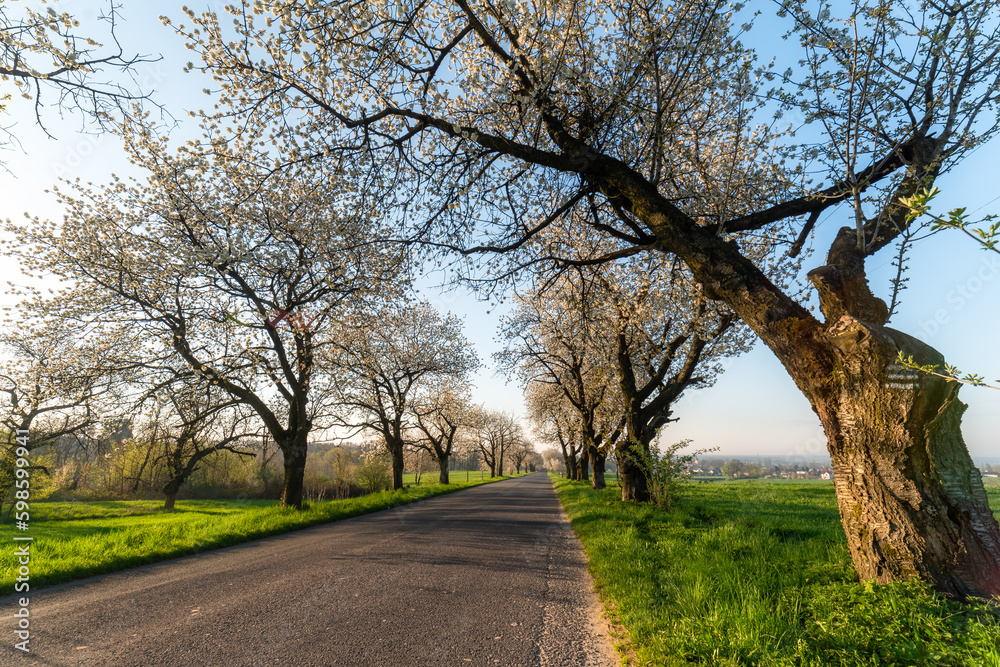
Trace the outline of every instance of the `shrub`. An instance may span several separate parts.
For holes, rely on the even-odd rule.
[[[661,451],[655,449],[647,450],[637,441],[633,441],[632,450],[647,479],[652,502],[666,510],[671,509],[676,499],[678,482],[683,479],[690,477],[689,465],[700,455],[718,449],[714,448],[702,449],[678,456],[679,451],[690,444],[691,439],[686,439],[668,446]]]
[[[369,493],[390,489],[392,479],[389,462],[384,454],[380,453],[376,455],[366,454],[356,472],[356,481]]]

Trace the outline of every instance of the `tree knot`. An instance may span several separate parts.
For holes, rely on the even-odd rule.
[[[812,270],[806,275],[817,289],[821,308],[828,322],[838,323],[842,317],[847,316],[878,326],[883,326],[888,319],[888,308],[884,301],[873,295],[869,289],[864,274],[854,275],[846,274],[835,265],[825,265]]]

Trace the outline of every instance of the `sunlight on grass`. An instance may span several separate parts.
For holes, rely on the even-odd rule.
[[[680,665],[684,664],[796,666],[955,665],[1000,665],[1000,614],[982,604],[962,605],[931,593],[918,581],[877,587],[858,582],[846,547],[831,483],[773,483],[766,481],[685,485],[681,504],[670,514],[649,506],[621,502],[617,485],[598,493],[583,485],[554,477],[558,493],[590,557],[590,567],[603,599],[628,637],[627,647],[643,665]],[[990,488],[991,506],[1000,509],[1000,488]]]

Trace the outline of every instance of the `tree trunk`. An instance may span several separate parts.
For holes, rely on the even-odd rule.
[[[563,457],[564,459],[564,463],[566,475],[567,479],[573,480],[577,479],[576,464],[575,458],[571,456],[567,455]]]
[[[650,495],[647,478],[643,469],[634,459],[635,454],[629,451],[633,445],[626,441],[617,447],[619,475],[619,481],[623,501],[648,502],[650,499]]]
[[[398,490],[403,488],[404,455],[402,443],[391,448],[392,460],[392,490]]]
[[[989,506],[980,476],[968,453],[959,426],[966,406],[957,398],[959,384],[905,368],[896,362],[898,350],[921,364],[945,364],[938,351],[901,332],[844,315],[826,331],[840,364],[831,377],[831,391],[813,401],[826,431],[834,470],[838,504],[852,557],[860,579],[883,583],[917,576],[934,583],[939,591],[956,597],[1000,595],[1000,529]]]
[[[990,509],[980,476],[969,455],[959,428],[965,405],[957,399],[959,384],[904,367],[897,360],[900,353],[921,365],[944,366],[943,355],[923,342],[886,326],[888,307],[870,292],[851,228],[842,228],[829,252],[829,264],[808,273],[818,291],[826,325],[809,334],[796,337],[791,358],[781,360],[812,403],[824,427],[833,464],[839,509],[858,577],[883,582],[902,580],[915,576],[934,583],[936,590],[955,597],[1000,595],[1000,529]]]
[[[590,480],[589,465],[589,456],[585,445],[581,450],[578,465],[578,474],[579,476],[577,481],[585,482]]]
[[[606,488],[605,478],[606,460],[606,455],[600,451],[597,447],[590,447],[590,457],[593,465],[592,476],[592,488],[596,490],[601,490]]]
[[[287,441],[280,444],[284,462],[284,477],[281,501],[282,506],[301,509],[303,498],[303,488],[304,472],[307,454],[307,444],[304,436],[291,438]]]
[[[439,484],[449,484],[449,464],[447,456],[441,456],[438,461],[440,467]]]
[[[174,473],[176,475],[163,486],[162,491],[165,495],[164,510],[173,510],[175,506],[176,497],[187,476],[182,473],[178,474]]]

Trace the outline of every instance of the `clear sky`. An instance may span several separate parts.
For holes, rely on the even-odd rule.
[[[1000,255],[985,252],[957,233],[939,234],[917,244],[910,256],[909,282],[900,310],[890,325],[930,343],[962,371],[979,373],[991,381],[1000,378],[1000,350],[996,335],[1000,326]],[[720,447],[720,455],[781,455],[826,456],[825,441],[817,417],[770,351],[758,344],[750,353],[726,362],[726,371],[711,388],[690,392],[675,405],[674,416],[680,419],[664,433],[670,441],[691,437],[697,447]],[[45,118],[57,139],[47,139],[35,125],[30,105],[14,99],[3,124],[18,138],[22,146],[0,154],[10,173],[0,173],[0,218],[21,218],[24,212],[57,220],[62,216],[52,197],[43,192],[61,178],[100,182],[111,173],[127,174],[127,167],[115,137],[79,133],[80,122],[71,116],[61,122],[55,109],[46,109]],[[194,56],[156,19],[159,13],[181,21],[180,3],[123,0],[120,38],[126,53],[163,54],[163,61],[138,66],[137,80],[177,117],[210,103],[201,91],[207,84],[180,70]],[[937,211],[963,205],[976,217],[1000,212],[1000,170],[996,165],[1000,143],[995,141],[980,148],[959,167],[938,181],[942,194],[934,204]],[[995,427],[1000,421],[1000,391],[964,386],[960,396],[970,405],[964,420],[965,438],[975,459],[1000,456]],[[439,309],[465,315],[467,337],[475,341],[484,361],[499,347],[495,340],[498,313],[466,292],[423,291]],[[489,367],[479,374],[476,400],[503,409],[523,412],[520,389],[497,376]],[[849,222],[845,209],[822,216],[813,245],[817,250],[805,263],[806,270],[823,263],[823,255],[836,229]],[[893,249],[888,248],[868,262],[873,288],[884,297],[888,295]],[[87,23],[93,20],[102,2],[78,0],[54,3]],[[22,282],[15,263],[7,257],[0,265],[0,280]],[[190,7],[221,10],[224,2],[192,3]]]

